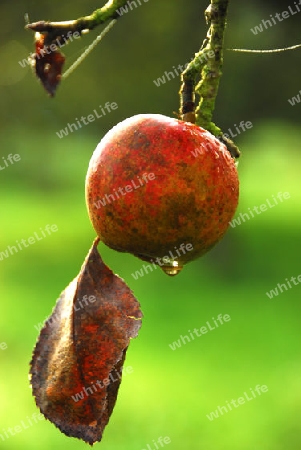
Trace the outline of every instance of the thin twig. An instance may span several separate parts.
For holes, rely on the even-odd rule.
[[[292,46],[278,49],[263,50],[251,49],[228,49],[226,50],[236,52],[251,53],[266,53],[275,53],[282,52],[290,50],[294,50],[301,47],[301,44],[300,44]]]
[[[77,60],[63,73],[62,78],[62,79],[66,79],[82,62],[95,47],[109,31],[117,21],[114,18],[107,26],[97,37],[85,50]]]

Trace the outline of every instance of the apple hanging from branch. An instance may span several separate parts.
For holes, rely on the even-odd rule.
[[[131,253],[146,261],[157,264],[169,275],[176,275],[186,263],[201,256],[213,247],[224,235],[235,212],[238,203],[239,183],[235,162],[224,144],[207,131],[193,124],[157,114],[141,114],[125,120],[110,130],[97,147],[91,159],[86,180],[86,198],[90,219],[100,239],[110,247],[118,251]]]

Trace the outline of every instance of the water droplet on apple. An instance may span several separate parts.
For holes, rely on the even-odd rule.
[[[183,268],[183,266],[181,265],[179,265],[178,261],[175,260],[170,263],[171,264],[166,264],[162,266],[161,267],[164,272],[168,275],[170,276],[174,276],[180,273]]]

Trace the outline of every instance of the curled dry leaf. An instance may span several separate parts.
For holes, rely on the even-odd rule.
[[[79,274],[62,293],[50,317],[42,329],[34,351],[30,370],[32,387],[36,402],[44,416],[56,425],[66,435],[81,439],[90,444],[100,441],[114,407],[120,382],[123,363],[130,339],[136,337],[140,328],[142,315],[139,304],[126,284],[104,264],[97,250],[98,238],[92,246]]]
[[[62,74],[62,69],[65,61],[65,57],[53,43],[55,50],[51,50],[50,46],[45,45],[45,35],[36,32],[35,44],[36,52],[32,57],[33,65],[36,75],[40,80],[43,86],[50,96],[53,97],[58,86],[61,80]]]

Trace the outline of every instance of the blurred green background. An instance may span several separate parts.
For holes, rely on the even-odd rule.
[[[133,366],[133,373],[124,378],[113,415],[97,448],[105,450],[155,450],[154,441],[166,435],[172,440],[167,449],[242,450],[293,450],[301,448],[300,285],[272,299],[265,294],[287,278],[301,274],[300,247],[301,192],[300,185],[300,121],[301,103],[291,107],[288,101],[300,91],[301,49],[272,55],[255,55],[226,52],[222,79],[214,119],[226,131],[243,120],[253,122],[253,128],[238,136],[236,141],[242,152],[239,168],[241,184],[240,204],[236,216],[264,203],[279,192],[290,192],[290,199],[230,230],[222,241],[207,255],[186,267],[178,277],[170,278],[158,270],[137,280],[130,274],[142,267],[142,262],[132,256],[111,251],[103,245],[99,247],[105,262],[128,283],[141,303],[145,318],[138,338],[131,343],[125,364]],[[0,351],[0,434],[18,425],[37,411],[28,382],[29,363],[38,332],[35,326],[49,315],[59,294],[77,274],[95,235],[88,219],[84,197],[84,181],[89,159],[99,140],[117,122],[136,113],[160,113],[173,116],[178,107],[179,77],[157,88],[153,81],[174,67],[188,62],[199,47],[207,31],[203,17],[208,0],[150,0],[124,16],[88,59],[60,86],[54,100],[48,97],[28,67],[23,69],[18,62],[33,52],[33,34],[24,30],[24,14],[28,12],[30,21],[72,19],[89,13],[102,4],[94,0],[80,2],[3,0],[1,4],[0,89],[1,162],[10,153],[21,155],[21,160],[1,171],[1,219],[0,252],[49,224],[56,224],[59,231],[0,262],[1,299],[0,322],[0,343],[5,342],[8,349]],[[287,11],[289,2],[261,1],[243,2],[233,0],[230,5],[226,42],[226,48],[278,48],[300,43],[300,12],[254,36],[250,29],[277,12]],[[0,436],[0,450],[85,449],[87,444],[63,435],[49,421],[42,421],[3,441]],[[107,102],[117,102],[119,109],[61,139],[55,133],[79,117],[88,115]],[[221,313],[230,315],[230,322],[174,351],[168,346],[189,330],[201,327]],[[268,392],[213,421],[205,416],[258,384],[268,386]],[[69,66],[97,34],[97,30],[64,48]]]

